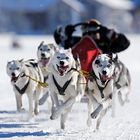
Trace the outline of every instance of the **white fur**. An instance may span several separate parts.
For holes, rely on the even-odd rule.
[[[95,119],[97,117],[96,130],[99,129],[100,124],[103,117],[106,113],[108,109],[108,108],[112,107],[112,116],[115,116],[115,96],[118,95],[121,99],[121,95],[119,95],[119,93],[124,94],[123,89],[126,88],[129,90],[130,86],[130,80],[129,82],[130,76],[128,73],[128,69],[116,58],[113,58],[113,56],[109,56],[108,54],[102,54],[98,56],[95,59],[92,64],[92,69],[94,72],[93,76],[94,78],[88,80],[88,94],[87,94],[89,99],[88,106],[88,116],[87,125],[90,126],[91,124],[91,117]],[[104,96],[104,98],[101,94],[101,90]],[[102,87],[103,90],[102,91],[100,87]],[[125,100],[121,101],[124,102],[125,102]],[[116,85],[120,84],[119,85],[119,86]],[[122,67],[124,68],[119,68]]]
[[[48,76],[50,72],[49,73],[48,67],[53,56],[56,51],[57,49],[58,51],[58,47],[53,45],[54,44],[44,44],[44,42],[40,42],[42,43],[38,46],[37,53],[38,63],[40,67],[44,77],[44,82],[48,83]],[[44,88],[43,95],[40,99],[39,102],[40,105],[44,104],[46,100],[47,100],[49,96],[49,92],[50,92],[48,87],[46,88]]]
[[[51,117],[52,121],[53,119],[57,119],[60,115],[61,117],[61,122],[60,120],[61,129],[63,129],[65,128],[65,124],[67,117],[68,113],[70,112],[72,107],[76,100],[77,94],[78,96],[79,86],[77,86],[78,82],[78,78],[79,74],[77,71],[70,69],[72,68],[76,68],[76,63],[71,52],[71,49],[65,50],[62,48],[58,51],[57,51],[52,59],[49,67],[51,72],[51,73],[49,76],[49,84],[52,85],[48,88],[50,88],[51,95],[54,103],[54,108]],[[53,75],[59,86],[63,87],[66,82],[71,79],[71,80],[64,92],[65,95],[60,95],[60,94],[55,83],[53,79]]]
[[[7,63],[7,73],[10,78],[11,78],[11,83],[13,87],[13,90],[15,94],[16,99],[17,111],[20,112],[23,110],[22,105],[22,95],[25,94],[26,93],[28,98],[29,108],[29,119],[30,119],[35,115],[33,114],[37,115],[39,112],[38,101],[39,103],[39,96],[41,95],[42,91],[42,87],[37,81],[44,82],[43,81],[43,77],[42,73],[40,69],[37,65],[37,64],[38,63],[33,60],[29,60],[25,61],[21,60],[13,60]],[[27,85],[27,88],[25,88],[25,92],[22,94],[20,92],[23,87],[25,87],[26,83]],[[20,90],[19,92],[16,87],[16,85]],[[35,79],[36,81],[33,80],[31,79]],[[30,76],[31,78],[27,77]],[[30,84],[27,84],[28,82]]]

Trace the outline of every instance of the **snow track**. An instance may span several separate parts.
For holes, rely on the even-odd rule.
[[[2,43],[0,49],[1,57],[2,59],[0,67],[0,128],[0,139],[19,140],[140,140],[140,87],[139,89],[140,83],[140,61],[139,63],[140,57],[140,46],[139,48],[140,40],[140,36],[129,35],[132,44],[128,50],[124,52],[119,54],[119,58],[124,62],[129,69],[132,77],[132,89],[130,95],[130,102],[125,105],[125,106],[121,107],[117,102],[116,107],[116,117],[114,118],[111,117],[111,112],[109,111],[103,120],[101,124],[99,132],[94,132],[95,125],[95,121],[93,119],[92,122],[93,126],[89,129],[86,125],[87,113],[87,107],[86,103],[78,103],[74,104],[72,111],[69,115],[68,120],[66,123],[66,130],[62,131],[60,128],[59,119],[55,120],[50,120],[50,112],[48,109],[48,104],[46,103],[42,106],[40,106],[40,114],[31,122],[27,122],[27,111],[24,113],[17,113],[16,110],[15,99],[9,77],[7,76],[5,67],[8,60],[26,58],[24,59],[32,58],[36,58],[36,50],[41,41],[48,39],[49,44],[53,39],[49,37],[22,37],[21,40],[24,47],[18,50],[12,50],[9,47],[10,42],[9,41],[10,39],[4,36],[0,38]],[[24,101],[25,110],[28,110],[27,103],[27,99],[25,96]]]

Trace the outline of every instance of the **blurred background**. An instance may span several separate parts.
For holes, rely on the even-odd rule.
[[[57,26],[60,25],[64,26],[68,24],[75,23],[82,21],[85,21],[89,19],[94,18],[98,19],[102,24],[120,31],[124,33],[140,33],[140,0],[85,0],[0,0],[0,34],[10,33],[19,34],[32,34],[36,35],[40,34],[44,35],[52,34]]]

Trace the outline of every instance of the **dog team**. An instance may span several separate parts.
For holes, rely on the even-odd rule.
[[[120,104],[123,105],[130,100],[128,98],[131,86],[131,77],[129,71],[123,63],[119,59],[117,53],[127,49],[130,44],[130,42],[124,34],[118,33],[113,30],[106,27],[100,24],[100,22],[92,18],[91,20],[73,25],[67,25],[63,32],[62,27],[57,28],[54,32],[54,38],[57,45],[51,44],[46,44],[43,42],[41,42],[37,49],[37,60],[33,59],[27,60],[14,60],[7,62],[7,75],[11,78],[11,82],[15,95],[17,107],[17,111],[20,112],[24,110],[22,106],[22,98],[23,94],[27,94],[28,99],[29,103],[29,119],[33,118],[33,117],[39,113],[39,105],[41,105],[50,97],[52,105],[50,119],[52,120],[56,119],[60,117],[60,125],[61,129],[65,129],[65,123],[72,108],[74,104],[78,101],[82,101],[82,99],[86,97],[86,102],[88,106],[88,112],[87,125],[90,126],[92,125],[92,119],[96,119],[96,126],[95,130],[98,130],[102,120],[109,108],[111,108],[112,112],[112,116],[115,116],[115,107],[116,97],[118,97]],[[78,37],[72,34],[77,26],[81,26],[82,37]]]
[[[24,110],[22,103],[22,98],[23,94],[27,94],[29,105],[29,120],[39,113],[39,105],[42,105],[50,96],[52,105],[50,119],[52,120],[56,119],[60,116],[60,125],[61,129],[65,129],[65,123],[71,110],[73,106],[77,101],[81,101],[85,97],[87,98],[88,112],[87,125],[90,126],[92,125],[92,119],[96,119],[96,126],[95,130],[98,130],[102,120],[109,108],[111,108],[112,116],[115,116],[115,107],[116,97],[118,97],[120,104],[123,105],[129,101],[129,94],[131,87],[131,79],[129,71],[123,63],[119,59],[117,53],[99,53],[91,63],[91,70],[85,74],[81,66],[81,60],[77,54],[76,58],[73,54],[72,48],[65,48],[60,45],[62,44],[57,45],[51,44],[46,44],[43,42],[41,42],[37,49],[37,59],[23,60],[12,60],[7,63],[7,73],[11,80],[11,84],[12,84],[16,99],[17,111],[20,112]]]

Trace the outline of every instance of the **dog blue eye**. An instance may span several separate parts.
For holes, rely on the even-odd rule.
[[[59,58],[61,57],[57,56],[58,59],[61,59]]]

